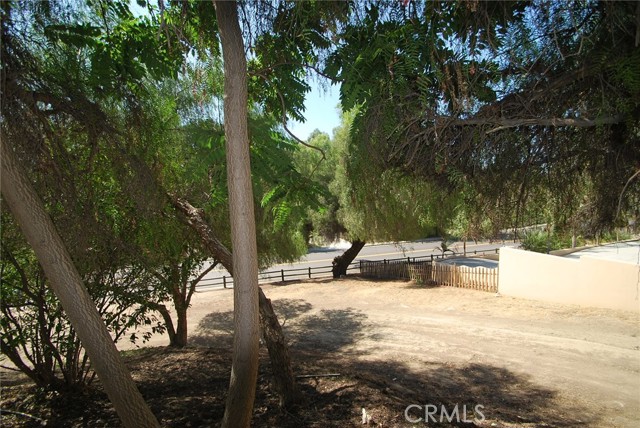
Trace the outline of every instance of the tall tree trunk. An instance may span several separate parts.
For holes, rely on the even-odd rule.
[[[259,298],[260,324],[263,331],[263,335],[270,357],[275,390],[279,397],[280,405],[286,407],[298,403],[301,397],[293,372],[290,355],[286,340],[280,324],[269,300],[259,287]],[[234,273],[232,262],[232,255],[217,237],[205,220],[202,211],[192,206],[188,201],[174,196],[169,196],[174,206],[183,216],[183,220],[197,232],[207,251],[223,265],[233,277]]]
[[[79,275],[66,248],[44,206],[17,161],[11,148],[4,142],[0,141],[1,164],[0,169],[0,186],[3,197],[28,241],[33,248],[40,263],[50,281],[51,286],[62,305],[88,354],[94,368],[100,379],[124,426],[133,428],[140,427],[159,427],[158,421],[152,413],[134,383],[118,352],[110,335]]]
[[[231,234],[233,253],[234,289],[234,324],[235,328],[230,385],[222,424],[222,428],[241,428],[250,426],[255,396],[258,368],[259,337],[258,272],[254,206],[250,165],[250,152],[248,132],[248,120],[247,70],[243,41],[238,19],[236,2],[215,0],[215,7],[222,48],[224,65],[224,125],[225,131]]]
[[[333,275],[333,278],[339,278],[343,275],[347,275],[347,269],[351,263],[362,249],[366,242],[355,239],[352,243],[351,247],[345,251],[342,255],[335,257],[332,263],[333,265],[332,271]]]

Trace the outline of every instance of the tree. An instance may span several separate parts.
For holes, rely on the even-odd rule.
[[[136,202],[136,239],[130,250],[155,277],[158,285],[173,301],[177,320],[175,324],[170,310],[162,303],[148,302],[148,306],[160,312],[165,320],[172,345],[181,347],[186,344],[186,313],[197,282],[193,280],[204,275],[213,267],[203,265],[207,256],[199,242],[199,230],[190,219],[197,217],[216,231],[215,239],[220,245],[229,246],[229,222],[228,195],[223,128],[211,107],[222,102],[222,95],[208,86],[205,93],[196,92],[204,82],[215,82],[224,76],[215,61],[208,61],[213,70],[203,70],[205,64],[198,62],[189,65],[186,75],[181,74],[176,81],[170,79],[161,83],[158,88],[149,88],[139,102],[144,102],[144,109],[139,114],[136,128],[131,131],[129,139],[140,143],[122,149],[118,155],[121,164],[131,169],[120,173],[132,175],[126,184],[137,196],[132,199],[140,199],[138,188],[145,187],[142,201]],[[254,111],[249,120],[251,139],[252,186],[256,197],[254,202],[258,234],[258,260],[261,267],[280,260],[292,260],[307,251],[299,230],[300,206],[313,200],[313,189],[292,166],[291,155],[295,147],[274,129],[274,122]],[[213,262],[219,261],[232,273],[231,266],[216,258]],[[202,213],[192,206],[203,207]]]
[[[397,171],[385,171],[368,162],[365,155],[352,149],[350,132],[357,109],[343,113],[341,125],[334,130],[333,138],[320,134],[312,134],[309,143],[322,148],[327,158],[322,162],[318,150],[308,149],[302,150],[297,160],[302,170],[312,171],[314,176],[324,188],[322,208],[311,209],[312,231],[330,241],[341,238],[351,240],[352,246],[333,260],[333,277],[337,278],[347,274],[347,268],[367,242],[408,240],[420,238],[432,233],[436,225],[442,225],[443,220],[439,218],[440,208],[446,199],[443,195],[421,180],[406,176]]]
[[[188,345],[188,309],[199,282],[212,270],[217,266],[217,262],[210,263],[205,267],[207,261],[202,253],[191,245],[186,245],[178,259],[165,259],[163,267],[147,268],[158,281],[158,287],[163,290],[168,289],[173,304],[177,319],[175,325],[170,312],[165,305],[155,300],[149,300],[143,301],[142,305],[159,312],[163,319],[169,339],[169,346],[181,348]],[[198,273],[192,278],[194,272]]]
[[[65,214],[86,201],[77,197],[77,188],[94,189],[78,178],[98,165],[112,165],[114,174],[102,176],[97,184],[115,189],[108,197],[108,205],[101,199],[88,198],[88,220],[97,214],[92,209],[96,203],[105,205],[111,210],[114,230],[128,235],[132,243],[117,242],[117,250],[132,256],[138,251],[140,255],[133,260],[157,277],[174,298],[179,308],[177,333],[186,332],[186,325],[182,322],[194,283],[185,284],[186,270],[198,264],[189,259],[198,248],[176,246],[165,251],[170,241],[162,237],[177,230],[167,206],[175,201],[176,183],[165,178],[173,171],[162,163],[168,159],[172,165],[181,161],[169,156],[154,156],[154,150],[170,147],[156,142],[166,140],[164,129],[149,121],[148,117],[156,113],[153,91],[147,76],[157,79],[172,74],[175,64],[175,52],[166,52],[170,42],[162,32],[160,38],[148,38],[155,29],[146,18],[135,19],[123,2],[97,2],[82,10],[78,21],[59,19],[58,11],[47,3],[35,4],[33,9],[43,7],[44,19],[36,19],[29,40],[45,41],[66,55],[52,55],[47,44],[41,52],[27,41],[22,40],[11,20],[3,20],[3,57],[10,66],[2,69],[11,78],[3,80],[3,117],[7,118],[3,126],[20,156],[28,159],[30,153],[36,153],[28,167],[36,172],[42,164],[64,174],[64,180],[48,181],[44,173],[36,181],[39,186],[53,185],[55,197],[61,197]],[[283,230],[283,209],[274,210],[272,223]],[[281,197],[272,192],[263,202],[265,206],[275,203],[283,207]],[[93,247],[84,244],[71,247],[80,253]],[[72,79],[55,70],[75,70]],[[73,135],[47,131],[72,129]],[[160,266],[167,259],[171,263],[165,272]],[[156,252],[168,259],[148,257]],[[270,341],[280,340],[284,344],[281,334]],[[264,297],[265,304],[260,307],[271,308]],[[29,140],[29,136],[36,136],[35,143]],[[271,321],[277,321],[271,309]],[[57,185],[66,187],[58,192]],[[67,129],[60,124],[71,124]],[[152,306],[157,301],[145,302]]]
[[[293,374],[288,346],[280,324],[269,299],[264,295],[262,289],[258,287],[260,319],[262,334],[267,346],[271,361],[275,389],[280,398],[280,407],[289,407],[301,401],[298,388]],[[203,211],[195,208],[187,200],[175,199],[175,207],[184,215],[184,220],[199,236],[208,253],[222,264],[233,277],[233,267],[232,254],[218,238],[204,217]]]
[[[343,42],[331,55],[326,71],[342,80],[341,93],[343,108],[359,107],[352,133],[354,152],[365,156],[369,165],[423,179],[447,193],[461,194],[459,207],[470,217],[479,212],[490,214],[493,230],[513,226],[543,213],[562,226],[578,212],[585,193],[593,207],[593,228],[612,226],[614,201],[637,166],[638,89],[637,73],[631,73],[640,58],[636,37],[637,5],[629,2],[537,2],[448,2],[368,4],[359,19],[352,20],[342,34]]]
[[[247,70],[243,42],[238,20],[236,2],[215,1],[215,7],[224,59],[225,81],[224,118],[227,153],[229,200],[233,254],[234,288],[234,323],[235,327],[232,370],[228,397],[222,427],[249,427],[253,410],[258,368],[258,272],[255,222],[252,191],[248,128],[247,85]]]
[[[69,252],[45,210],[44,205],[59,219],[67,220],[60,213],[68,214],[77,211],[88,215],[77,224],[69,223],[71,230],[89,225],[102,232],[104,224],[96,220],[96,199],[84,197],[95,189],[91,186],[80,187],[76,176],[106,179],[101,185],[117,187],[107,175],[95,174],[96,159],[101,157],[99,142],[105,135],[118,133],[107,119],[103,103],[112,106],[132,99],[130,90],[140,83],[140,70],[145,62],[159,59],[125,54],[126,49],[134,50],[156,39],[147,39],[153,30],[143,22],[133,19],[121,2],[106,4],[99,22],[109,27],[105,30],[91,22],[75,21],[80,17],[86,17],[83,5],[64,5],[48,3],[23,3],[16,10],[13,3],[3,2],[2,7],[2,159],[2,195],[34,250],[75,331],[82,342],[96,371],[125,426],[158,426],[157,421],[138,392],[121,360],[118,352],[85,287],[74,263],[90,274],[100,274],[90,270],[91,259],[102,250],[117,251],[111,240],[103,248],[94,238],[92,227],[86,227],[84,235],[76,233],[66,235],[77,239]],[[165,71],[167,63],[161,60],[148,66],[154,72]],[[20,162],[31,174],[30,181],[20,169]],[[120,213],[117,209],[112,218],[117,228]],[[128,33],[121,31],[124,27],[135,30]],[[32,188],[32,179],[41,195]],[[122,77],[130,85],[120,85]],[[72,152],[66,151],[70,145],[76,149]]]
[[[91,383],[95,377],[90,361],[69,319],[55,295],[33,251],[25,241],[7,210],[2,213],[0,270],[2,294],[2,304],[0,308],[0,345],[3,354],[38,386],[44,389],[62,391],[83,387]],[[77,264],[84,268],[79,273],[114,342],[121,341],[131,329],[144,325],[152,327],[141,338],[145,340],[155,331],[163,331],[162,325],[154,325],[155,320],[152,312],[136,302],[142,301],[154,301],[158,297],[155,288],[148,286],[153,282],[150,275],[140,266],[131,264],[125,268],[120,254],[112,253],[118,261],[100,257],[90,264],[86,259]],[[139,339],[134,332],[130,340]]]
[[[343,236],[347,232],[337,218],[339,203],[337,194],[331,191],[330,186],[334,180],[339,161],[330,136],[315,129],[306,141],[309,147],[303,146],[295,154],[295,165],[303,175],[315,181],[322,190],[319,195],[319,203],[314,206],[308,207],[306,214],[305,234],[307,242],[321,246],[335,241]]]
[[[23,39],[21,34],[11,34],[19,24],[10,19],[4,20],[7,55],[8,75],[15,76],[18,69],[24,71],[8,81],[4,98],[11,138],[20,152],[26,152],[40,193],[44,197],[57,225],[66,231],[64,238],[83,278],[99,277],[104,267],[99,262],[109,260],[108,270],[141,269],[140,281],[150,273],[155,275],[154,293],[147,293],[149,283],[136,290],[118,290],[136,295],[137,299],[124,301],[131,306],[117,309],[139,313],[133,306],[148,311],[152,307],[161,310],[173,345],[186,345],[186,311],[194,284],[186,288],[187,277],[200,265],[196,261],[198,249],[187,246],[188,238],[177,220],[160,214],[169,205],[150,180],[154,176],[140,166],[142,162],[176,162],[179,153],[167,153],[176,141],[164,129],[179,122],[172,103],[145,79],[150,75],[157,77],[170,75],[172,58],[159,47],[156,52],[148,36],[155,31],[147,20],[134,18],[122,3],[95,4],[97,11],[78,3],[69,11],[57,9],[58,5],[43,2],[24,9],[23,13],[43,16],[27,26],[30,36]],[[178,318],[176,334],[168,312],[160,303],[168,296],[174,299]],[[122,82],[114,82],[116,70],[125,71]],[[166,260],[172,261],[169,273],[163,271]],[[97,25],[95,14],[104,15]],[[39,40],[44,46],[36,45],[32,40]],[[105,44],[114,48],[105,52]],[[138,52],[133,57],[128,50]]]
[[[349,231],[338,218],[338,214],[341,207],[339,198],[341,187],[333,185],[338,179],[340,168],[343,162],[335,141],[331,141],[329,135],[316,130],[309,136],[306,145],[296,155],[296,164],[306,175],[316,180],[323,190],[320,196],[321,203],[316,206],[310,206],[307,211],[308,219],[307,225],[308,241],[324,243],[330,243],[341,239],[348,238],[353,240],[351,247],[345,251],[342,255],[335,257],[332,263],[332,273],[334,278],[339,278],[347,274],[348,267],[366,243],[359,239],[357,235],[349,234]],[[343,123],[344,128],[350,125]]]
[[[167,206],[168,201],[177,210],[178,218],[187,217],[195,210],[185,198],[197,201],[207,207],[205,214],[208,222],[214,221],[215,229],[224,231],[214,240],[221,245],[228,242],[227,232],[229,219],[221,220],[228,212],[226,208],[227,191],[222,182],[228,176],[222,173],[225,165],[218,156],[225,153],[219,143],[223,143],[221,127],[193,112],[185,114],[195,102],[181,99],[185,92],[172,93],[174,86],[191,88],[198,81],[183,79],[176,85],[171,82],[161,82],[160,88],[148,87],[136,97],[140,109],[136,110],[132,126],[126,129],[128,141],[134,143],[121,146],[113,153],[114,163],[120,167],[118,176],[127,192],[119,197],[124,200],[123,205],[136,207],[134,211],[127,213],[135,218],[134,243],[126,251],[137,254],[138,260],[158,279],[160,287],[174,300],[178,321],[174,333],[172,316],[162,304],[152,301],[142,303],[161,311],[173,344],[180,346],[186,342],[186,311],[197,281],[188,279],[191,274],[203,275],[195,270],[204,257],[196,238],[176,222],[176,213]],[[291,186],[285,186],[299,176],[287,161],[288,144],[270,130],[270,122],[258,117],[252,119],[253,142],[251,155],[258,165],[254,188],[266,193],[262,203],[267,208],[274,204],[273,217],[262,214],[262,234],[261,258],[264,262],[277,258],[287,258],[295,256],[298,249],[289,235],[289,226],[283,224],[292,214],[282,215],[283,197],[270,189],[289,188],[287,193],[304,192],[304,183],[298,182]],[[280,331],[268,336],[276,338],[268,342],[270,354],[284,354],[274,343],[285,343]],[[264,320],[271,320],[270,325],[279,325],[270,306],[260,304]],[[291,368],[274,361],[274,371],[281,370],[284,378],[292,379]],[[294,402],[293,393],[282,393],[284,404]],[[217,95],[214,91],[211,95],[200,97],[198,101],[207,103]],[[179,121],[175,114],[174,99],[178,102]],[[233,273],[230,263],[224,264],[224,257],[221,262]],[[201,136],[205,131],[209,134],[204,140]],[[272,186],[272,182],[278,180],[281,184]],[[279,382],[284,386],[294,382]]]
[[[29,181],[16,162],[14,154],[3,138],[1,144],[1,189],[3,197],[35,252],[57,296],[65,309],[78,336],[83,343],[108,395],[125,426],[132,427],[155,427],[159,425],[132,380],[113,342],[66,249],[54,226]]]

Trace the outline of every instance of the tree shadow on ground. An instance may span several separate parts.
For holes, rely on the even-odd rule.
[[[307,418],[306,410],[312,405],[322,417],[322,427],[345,426],[345,413],[349,413],[350,426],[357,426],[361,421],[361,409],[365,409],[377,426],[394,427],[418,426],[441,427],[474,427],[478,426],[509,427],[551,427],[600,426],[598,415],[574,403],[559,400],[557,392],[540,386],[531,381],[527,375],[519,374],[502,367],[478,363],[454,365],[432,363],[419,370],[412,369],[401,363],[390,361],[369,361],[352,358],[336,359],[331,364],[335,367],[327,367],[328,361],[313,365],[315,354],[305,350],[293,358],[300,363],[296,368],[296,372],[339,373],[344,377],[333,378],[311,377],[300,382],[305,396],[310,402],[291,417],[296,422],[277,425],[282,427],[305,426],[317,426]],[[404,410],[413,405],[406,415]]]
[[[302,316],[312,310],[312,305],[308,302],[302,299],[279,299],[272,302],[273,307],[276,314],[281,325],[284,327],[289,320],[293,320]]]
[[[221,340],[225,341],[232,337],[234,332],[233,311],[226,311],[222,312],[213,312],[204,316],[197,326],[194,333],[190,337],[190,343],[202,346],[214,346]],[[282,299],[272,302],[273,307],[280,323],[284,327],[289,320],[293,320],[300,317],[304,314],[312,309],[312,305],[301,299]]]
[[[322,349],[324,354],[329,354],[337,352],[361,339],[374,337],[373,333],[365,333],[367,322],[367,315],[353,308],[330,310],[325,309],[313,313],[313,306],[305,300],[299,299],[280,299],[273,302],[274,309],[283,328],[284,333],[291,347],[295,348]],[[231,340],[233,335],[233,311],[209,313],[200,321],[194,333],[190,338],[190,344],[204,346],[218,346]]]
[[[413,360],[407,363],[389,358],[379,359],[373,354],[351,352],[350,346],[361,340],[376,340],[376,335],[366,314],[352,308],[315,311],[309,302],[298,299],[281,299],[273,303],[291,347],[295,375],[306,376],[299,379],[305,402],[298,410],[279,411],[274,396],[269,386],[270,369],[261,367],[261,383],[254,420],[253,427],[331,427],[360,426],[363,407],[375,422],[387,427],[427,426],[432,427],[466,427],[483,426],[506,427],[551,427],[600,426],[602,418],[592,406],[587,407],[563,397],[556,390],[536,384],[527,374],[515,372],[501,366],[483,363],[422,362]],[[229,312],[208,314],[200,323],[191,341],[222,349],[230,349],[233,329],[233,313]],[[207,414],[208,420],[213,420],[222,407],[221,403],[215,412]],[[262,365],[268,365],[268,358],[263,348]],[[414,404],[408,414],[410,421],[406,420],[405,409]],[[328,378],[324,374],[340,374]],[[222,377],[218,383],[225,384]]]
[[[580,425],[585,414],[584,409],[579,409],[572,404],[568,408],[566,403],[556,404],[557,392],[536,384],[525,374],[519,374],[502,367],[481,363],[457,364],[430,363],[420,370],[410,369],[403,365],[387,361],[381,362],[358,362],[353,369],[359,371],[369,384],[376,385],[398,401],[402,408],[404,419],[404,410],[411,404],[416,404],[409,413],[412,420],[429,418],[432,422],[448,422],[442,426],[475,426],[471,424],[465,424],[462,419],[473,420],[476,407],[481,411],[475,417],[503,423],[515,423],[521,426],[540,426],[571,427]],[[449,415],[457,408],[461,420],[451,424],[442,413],[443,407]],[[431,405],[430,409],[436,412],[432,420],[428,414],[425,418],[426,405]],[[466,408],[467,418],[463,418],[463,412]],[[409,398],[415,400],[410,403],[405,402]]]
[[[318,312],[306,315],[285,327],[285,333],[293,348],[304,349],[321,349],[325,355],[344,351],[346,347],[374,334],[366,332],[368,315],[349,307],[347,309],[324,309]]]
[[[389,428],[414,427],[518,427],[522,428],[547,427],[597,427],[610,425],[591,408],[564,399],[559,392],[539,386],[526,375],[489,364],[469,363],[464,364],[424,363],[421,367],[391,360],[373,361],[346,353],[334,353],[330,359],[317,358],[326,352],[321,348],[293,351],[294,373],[305,377],[298,379],[303,401],[300,407],[284,410],[278,408],[278,399],[269,386],[269,360],[265,349],[260,352],[260,371],[252,428],[337,428],[362,426],[362,408],[373,418],[372,426]],[[229,379],[231,347],[221,346],[214,348],[188,348],[177,350],[170,348],[155,348],[127,359],[127,364],[142,394],[164,427],[217,427],[223,415]],[[38,415],[46,419],[49,426],[120,426],[117,415],[103,392],[94,389],[73,395],[59,395],[43,400],[35,409],[32,388],[10,399],[3,398],[3,407]],[[41,422],[14,418],[14,424],[3,413],[3,427],[37,427]],[[429,421],[425,423],[425,408],[432,405]],[[414,404],[407,414],[410,420],[406,420],[405,410]],[[474,413],[479,404],[482,415]]]
[[[233,341],[234,323],[234,318],[233,311],[227,311],[223,312],[213,312],[206,315],[201,319],[196,328],[194,333],[190,334],[188,342],[192,345],[209,347],[214,345],[215,347],[228,345]]]

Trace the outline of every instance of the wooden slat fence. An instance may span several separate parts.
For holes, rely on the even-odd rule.
[[[452,264],[440,263],[434,262],[431,274],[432,281],[437,284],[454,287],[472,289],[491,292],[497,292],[498,286],[498,268],[493,268],[479,267],[459,266]]]
[[[360,272],[362,276],[371,278],[386,279],[403,279],[408,280],[413,279],[412,272],[419,269],[416,267],[430,265],[431,261],[416,261],[412,262],[405,259],[397,259],[395,260],[374,261],[362,260],[360,262]]]
[[[374,261],[360,260],[360,274],[365,277],[383,279],[397,279],[414,280],[420,284],[431,285],[440,285],[493,292],[497,292],[498,284],[498,269],[494,268],[461,266],[433,261],[412,261],[405,259]]]

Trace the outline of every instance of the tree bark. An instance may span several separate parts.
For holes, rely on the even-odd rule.
[[[177,324],[176,333],[170,345],[173,347],[177,347],[181,348],[187,346],[188,340],[188,332],[187,313],[188,307],[180,305],[176,305],[177,320]]]
[[[62,305],[85,348],[98,375],[124,426],[129,427],[159,427],[158,421],[152,413],[134,383],[118,352],[110,335],[79,275],[66,248],[45,208],[6,142],[0,142],[1,165],[0,184],[3,197],[29,243],[33,248],[50,282],[52,288]]]
[[[218,260],[229,272],[233,277],[232,260],[232,254],[221,241],[217,238],[204,218],[203,211],[193,206],[186,200],[173,195],[167,194],[172,204],[182,216],[182,220],[194,230],[197,232],[201,240],[214,259]]]
[[[260,324],[270,357],[275,391],[278,395],[281,406],[288,407],[299,402],[301,398],[293,373],[289,349],[281,326],[269,300],[260,288],[258,288],[259,298]],[[225,267],[230,274],[234,276],[231,253],[217,237],[205,220],[201,210],[193,206],[186,200],[171,196],[174,206],[183,216],[183,220],[196,231],[208,252]]]
[[[301,401],[301,395],[293,373],[289,350],[281,327],[272,306],[271,302],[260,289],[259,298],[260,302],[260,322],[264,339],[267,345],[272,368],[274,388],[279,397],[279,406],[282,408],[290,408]]]
[[[357,239],[352,242],[351,247],[345,251],[342,255],[335,257],[332,263],[333,265],[332,274],[333,272],[333,278],[339,278],[343,275],[347,275],[347,269],[351,263],[362,249],[366,243]]]
[[[258,272],[256,235],[250,162],[250,152],[248,130],[248,102],[247,71],[243,41],[238,19],[236,2],[231,2],[216,0],[214,3],[222,47],[224,66],[224,126],[225,130],[231,233],[231,239],[233,251],[234,291],[234,324],[235,328],[230,385],[222,424],[222,428],[248,428],[251,421],[255,396],[258,368],[259,337]]]
[[[173,345],[176,339],[176,331],[171,315],[169,311],[165,305],[153,302],[145,302],[144,304],[153,310],[159,312],[163,319],[165,323],[167,331],[170,341],[170,346],[174,346]]]

